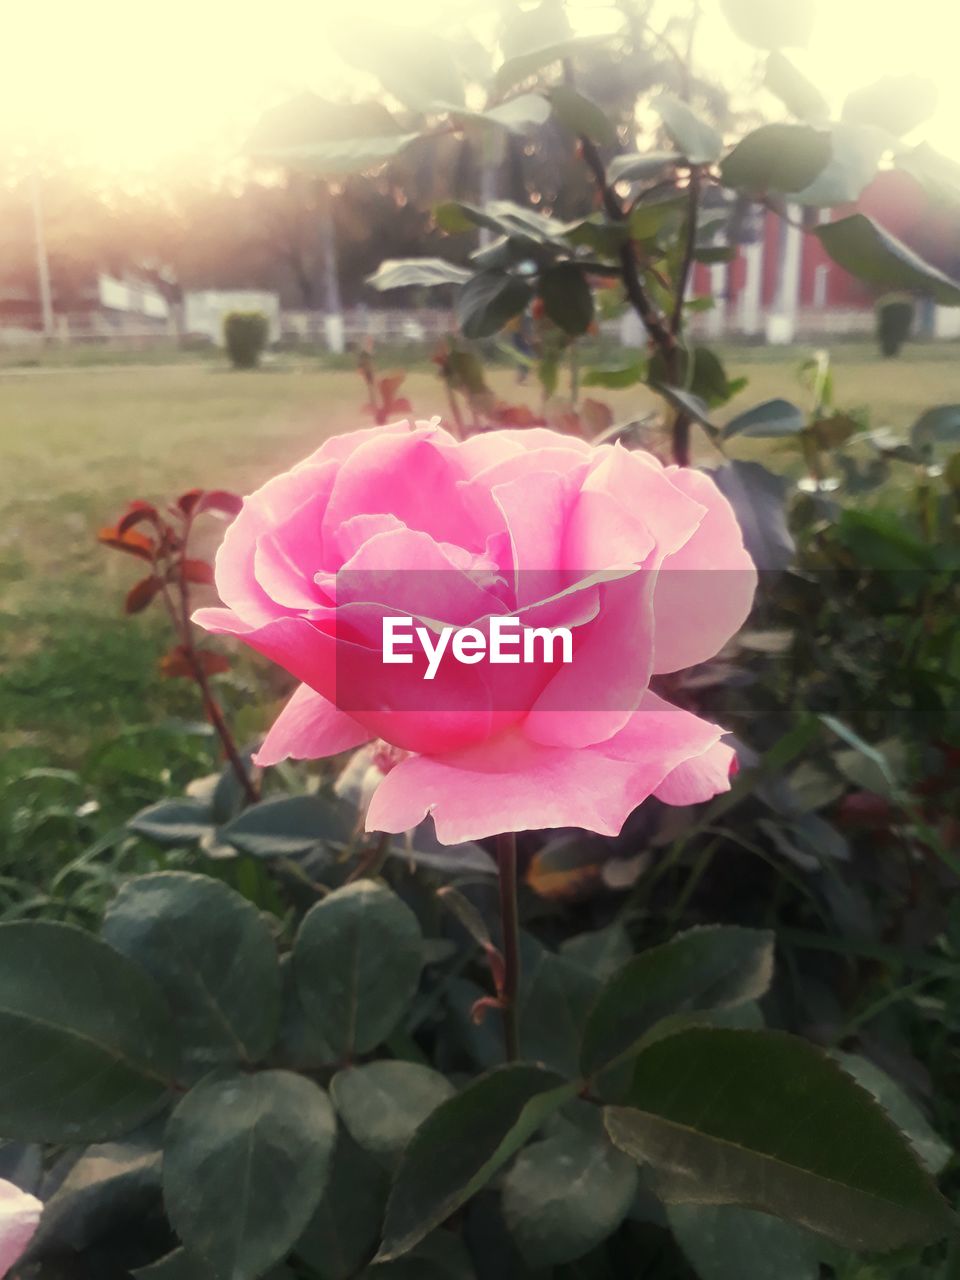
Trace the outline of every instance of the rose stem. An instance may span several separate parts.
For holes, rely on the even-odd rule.
[[[520,973],[516,836],[513,832],[497,835],[496,850],[498,867],[504,972],[500,1001],[502,1011],[506,1059],[514,1062],[519,1057],[519,1041],[517,999]]]

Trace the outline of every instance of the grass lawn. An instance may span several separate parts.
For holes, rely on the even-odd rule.
[[[119,753],[130,727],[197,712],[191,687],[158,679],[155,665],[166,638],[160,613],[125,619],[121,613],[122,597],[137,575],[137,562],[98,547],[95,530],[113,520],[130,497],[160,499],[197,485],[247,491],[316,447],[325,436],[367,423],[357,374],[283,360],[259,373],[235,374],[209,362],[191,360],[168,365],[12,368],[0,373],[0,742],[20,764],[87,764],[106,752]],[[960,347],[911,347],[900,360],[880,362],[866,346],[839,346],[835,360],[836,395],[842,407],[866,406],[874,424],[904,429],[926,404],[960,400]],[[725,353],[729,372],[748,374],[751,385],[733,402],[730,413],[773,395],[802,396],[794,371],[803,353],[747,349]],[[252,733],[262,718],[252,664],[243,659],[225,691]],[[442,410],[443,392],[434,374],[421,366],[410,374],[406,388],[418,417]],[[638,416],[654,404],[649,392],[634,390],[598,396],[614,403],[618,416]],[[495,375],[499,391],[517,398],[534,397],[532,388],[518,392],[509,371]]]

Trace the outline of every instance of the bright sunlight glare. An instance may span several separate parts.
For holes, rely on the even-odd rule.
[[[53,151],[60,159],[99,166],[119,174],[143,172],[180,163],[223,162],[235,154],[260,111],[294,91],[310,89],[334,99],[364,93],[363,78],[334,51],[332,38],[346,11],[341,0],[274,0],[268,5],[221,0],[165,0],[162,5],[131,4],[128,0],[34,0],[7,8],[0,68],[0,148],[9,155]],[[824,16],[807,51],[795,51],[795,59],[839,110],[846,92],[887,74],[918,71],[933,80],[939,92],[938,111],[921,132],[929,143],[960,160],[960,78],[956,76],[955,52],[960,36],[960,11],[953,0],[912,0],[906,7],[879,0],[821,0]],[[347,7],[351,23],[394,22],[416,29],[469,24],[483,7],[454,0],[358,0]],[[716,0],[704,0],[698,63],[708,75],[736,87],[757,60],[727,29]],[[576,29],[592,30],[615,21],[615,6],[602,0],[573,0],[568,9]],[[658,0],[653,15],[662,24],[689,11],[689,0]]]

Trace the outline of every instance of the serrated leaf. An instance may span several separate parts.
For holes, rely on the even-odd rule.
[[[531,1065],[518,1063],[500,1067],[471,1082],[462,1092],[436,1109],[423,1123],[403,1153],[387,1205],[383,1242],[376,1261],[387,1261],[407,1253],[468,1200],[495,1175],[552,1113],[572,1097],[576,1088],[556,1074]]]
[[[905,1135],[917,1156],[931,1174],[937,1174],[945,1167],[952,1155],[951,1148],[933,1129],[919,1107],[900,1086],[870,1060],[859,1055],[833,1050],[832,1055],[842,1068],[875,1098],[899,1130]]]
[[[714,127],[696,115],[686,103],[669,93],[661,93],[651,104],[661,118],[679,152],[693,165],[711,164],[719,160],[722,150],[722,138]]]
[[[954,1217],[928,1174],[919,1166],[906,1141],[871,1096],[820,1051],[801,1039],[776,1032],[694,1028],[657,1042],[637,1058],[631,1094],[632,1106],[607,1108],[606,1124],[613,1141],[636,1159],[654,1167],[657,1194],[668,1203],[730,1204],[765,1211],[822,1235],[844,1247],[860,1250],[886,1250],[939,1238],[954,1227]]]
[[[287,1254],[306,1227],[323,1193],[335,1140],[335,1116],[324,1091],[303,1077],[285,1071],[269,1070],[250,1075],[211,1075],[189,1092],[173,1112],[166,1133],[163,1164],[164,1203],[173,1228],[190,1252],[203,1259],[220,1280],[254,1280]]]
[[[722,434],[725,439],[737,435],[755,438],[775,438],[794,435],[806,428],[806,420],[802,411],[795,405],[783,399],[774,399],[762,403],[735,417],[723,427]]]
[[[335,1075],[330,1085],[331,1095],[341,1119],[353,1138],[361,1147],[388,1164],[395,1161],[421,1124],[441,1104],[455,1095],[454,1086],[440,1073],[418,1063],[399,1061],[377,1061],[342,1071]]]
[[[459,285],[470,279],[471,273],[467,269],[438,258],[408,258],[404,259],[385,259],[374,273],[366,277],[366,283],[380,291],[410,287],[431,288],[454,284]]]
[[[166,1102],[177,1064],[176,1040],[170,1013],[155,983],[141,969],[100,940],[73,926],[50,922],[12,922],[0,926],[0,1135],[15,1140],[74,1143],[103,1140],[129,1131],[159,1111]]]
[[[830,134],[803,124],[767,124],[746,135],[720,163],[721,180],[728,186],[750,192],[796,192],[810,186],[827,165],[832,155]]]
[[[360,880],[330,894],[307,913],[298,932],[293,951],[293,965],[297,987],[303,1008],[340,1060],[373,1050],[388,1037],[406,1010],[416,989],[422,964],[422,937],[416,917],[398,896],[382,885]]]
[[[539,278],[539,291],[546,313],[553,322],[572,336],[578,336],[584,333],[592,322],[594,310],[592,292],[582,269],[570,262],[555,265],[543,271]]]
[[[691,1012],[730,1008],[758,999],[767,990],[773,973],[773,938],[769,932],[730,926],[715,926],[693,929],[634,957],[608,981],[595,1002],[584,1030],[581,1054],[581,1070],[589,1077],[639,1052],[645,1036],[664,1018]]]
[[[817,227],[813,229],[829,256],[847,271],[870,284],[895,289],[913,289],[930,295],[943,306],[960,306],[960,283],[951,279],[865,215],[858,213]]]
[[[458,297],[456,313],[459,327],[464,337],[471,338],[489,337],[500,330],[507,322],[525,310],[533,295],[532,284],[518,276],[500,271],[486,271],[473,276],[462,288]]]
[[[247,807],[234,819],[218,830],[219,839],[244,853],[257,857],[292,857],[309,852],[323,842],[345,843],[351,836],[350,824],[344,808],[332,799],[321,795],[303,794],[268,799]]]
[[[586,1102],[578,1107],[574,1119],[562,1121],[553,1133],[525,1147],[504,1179],[502,1206],[505,1221],[526,1262],[533,1267],[549,1267],[577,1260],[612,1234],[623,1220],[637,1192],[638,1172],[632,1160],[613,1146],[604,1130],[601,1110]]]
[[[173,1011],[184,1059],[205,1070],[218,1063],[255,1062],[266,1056],[276,1039],[280,1006],[280,978],[274,940],[259,910],[227,885],[208,877],[181,872],[163,872],[135,878],[124,885],[105,914],[102,932],[106,942],[150,973]]]

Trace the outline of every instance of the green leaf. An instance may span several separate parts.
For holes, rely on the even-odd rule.
[[[473,276],[462,288],[457,301],[457,320],[464,338],[488,338],[500,330],[508,321],[525,310],[533,295],[531,283],[517,276],[500,271],[486,271]]]
[[[133,1269],[130,1274],[137,1280],[210,1280],[211,1271],[203,1262],[187,1252],[184,1248],[179,1247],[147,1266]]]
[[[773,938],[769,932],[730,926],[713,926],[688,930],[667,943],[638,954],[610,979],[595,1003],[584,1030],[580,1067],[589,1077],[638,1052],[645,1037],[658,1022],[672,1015],[733,1007],[759,998],[768,988],[773,972]]]
[[[662,174],[669,168],[673,168],[682,163],[684,158],[679,152],[667,151],[656,151],[645,153],[624,153],[613,158],[607,168],[608,180],[612,185],[622,181],[633,182],[647,181]]]
[[[737,435],[755,438],[774,438],[793,435],[805,429],[806,421],[804,414],[797,406],[783,399],[774,399],[762,403],[735,417],[722,428],[724,439]]]
[[[651,104],[659,115],[678,150],[692,165],[711,164],[719,160],[722,150],[722,138],[714,127],[697,116],[688,105],[670,93],[662,93]]]
[[[578,336],[584,333],[592,321],[594,310],[592,293],[583,270],[570,262],[558,264],[543,271],[539,278],[539,291],[546,313],[552,321],[572,336]]]
[[[115,949],[141,965],[156,982],[172,1010],[185,1060],[205,1069],[219,1063],[254,1062],[266,1056],[276,1038],[280,1008],[280,978],[274,940],[260,912],[241,895],[217,880],[183,872],[163,872],[135,878],[124,885],[106,913],[102,931],[104,939]]]
[[[293,956],[289,953],[281,958],[281,1012],[276,1054],[281,1064],[294,1069],[309,1071],[333,1062],[336,1058],[336,1054],[314,1023],[307,1019],[296,984],[293,968]]]
[[[721,0],[721,6],[725,15],[738,36],[756,47],[771,50],[787,46],[802,46],[807,44],[813,27],[814,7],[813,0]]]
[[[795,194],[795,198],[804,205],[814,207],[828,207],[856,201],[877,174],[881,158],[889,146],[889,138],[882,131],[869,126],[840,122],[830,126],[830,134],[832,155],[828,163],[810,185]]]
[[[822,224],[814,230],[829,256],[847,271],[870,284],[890,288],[912,289],[929,294],[942,305],[953,306],[960,305],[960,285],[923,259],[864,214],[857,213],[833,222]]]
[[[87,1147],[72,1164],[52,1195],[46,1195],[40,1226],[31,1243],[31,1255],[79,1253],[88,1248],[116,1227],[154,1212],[160,1205],[160,1182],[161,1154],[156,1134],[142,1132],[123,1142],[97,1144]]]
[[[324,842],[344,843],[351,838],[350,824],[344,809],[333,800],[320,795],[302,794],[269,799],[248,807],[235,819],[220,829],[218,838],[246,854],[257,857],[292,857],[309,852]]]
[[[768,124],[760,127],[744,137],[722,161],[720,167],[721,179],[728,186],[750,192],[796,192],[808,187],[825,168],[831,157],[830,135],[805,124]]]
[[[616,922],[604,928],[572,936],[560,944],[561,955],[605,981],[609,978],[631,958],[633,948],[624,926]]]
[[[735,260],[737,252],[733,246],[725,245],[703,245],[695,247],[694,260],[700,263],[707,264],[728,263]]]
[[[627,1213],[637,1191],[638,1175],[635,1163],[612,1145],[604,1130],[601,1111],[592,1104],[581,1103],[572,1120],[562,1119],[551,1134],[525,1147],[504,1179],[502,1207],[507,1226],[523,1257],[531,1267],[546,1268],[578,1259],[613,1233]]]
[[[761,1210],[815,1231],[842,1246],[859,1250],[886,1250],[939,1238],[954,1226],[954,1217],[928,1174],[917,1163],[907,1143],[873,1098],[820,1051],[802,1040],[776,1032],[694,1028],[656,1042],[637,1058],[631,1097],[635,1106],[607,1108],[606,1124],[613,1141],[634,1158],[654,1167],[658,1195],[668,1203],[730,1204]]]
[[[644,242],[655,242],[664,230],[669,234],[674,232],[679,228],[683,215],[685,202],[682,197],[671,195],[666,198],[648,202],[642,200],[631,211],[628,222],[630,237],[634,240]]]
[[[0,923],[0,1133],[10,1139],[72,1143],[102,1140],[126,1133],[158,1111],[166,1102],[176,1069],[176,1041],[170,1013],[155,983],[138,967],[103,942],[73,926],[49,922]]]
[[[795,552],[794,541],[787,525],[785,505],[789,484],[784,478],[776,475],[758,463],[732,460],[708,473],[734,508],[742,531],[746,548],[757,567],[763,570],[784,569],[792,563]]]
[[[163,1165],[164,1203],[172,1225],[187,1249],[204,1260],[220,1280],[253,1280],[286,1255],[306,1227],[323,1193],[336,1134],[333,1109],[323,1090],[303,1077],[284,1071],[271,1070],[249,1075],[214,1073],[186,1094],[171,1116],[165,1139]]]
[[[711,433],[718,434],[718,429],[710,416],[709,407],[701,397],[676,387],[657,384],[654,389],[678,412],[699,423]]]
[[[955,448],[960,439],[960,404],[935,406],[923,412],[912,426],[910,436],[913,447],[923,452],[932,451],[936,445],[942,445],[949,449]]]
[[[530,946],[525,960],[519,1014],[521,1055],[568,1076],[576,1076],[578,1068],[578,1051],[583,1026],[600,986],[600,981],[591,973],[563,957],[541,948]]]
[[[161,801],[140,811],[127,824],[127,828],[135,834],[142,835],[163,846],[177,846],[195,843],[212,831],[214,823],[211,806],[194,800],[185,799]]]
[[[343,1122],[355,1141],[363,1148],[387,1163],[394,1162],[422,1122],[441,1104],[455,1095],[454,1086],[440,1073],[418,1063],[399,1061],[377,1061],[342,1071],[335,1075],[330,1086],[332,1099]]]
[[[388,1261],[407,1252],[456,1211],[493,1177],[557,1108],[572,1097],[576,1088],[556,1074],[528,1064],[512,1064],[495,1069],[470,1083],[462,1092],[439,1107],[427,1118],[404,1151],[387,1205],[383,1242],[377,1261]]]
[[[422,964],[422,938],[417,919],[399,897],[384,886],[370,881],[359,881],[332,892],[308,912],[301,925],[293,950],[294,973],[303,1009],[341,1060],[370,1051],[386,1040],[404,1014],[416,990]]]
[[[844,120],[857,124],[873,126],[898,137],[913,130],[933,114],[938,104],[938,91],[933,81],[919,74],[886,75],[876,82],[850,94],[844,104],[842,114]]]
[[[364,1270],[357,1280],[476,1280],[477,1275],[471,1258],[461,1236],[449,1230],[436,1230],[404,1257],[387,1263],[379,1263]]]
[[[585,387],[599,386],[610,389],[623,389],[643,381],[646,375],[646,365],[642,359],[636,358],[629,363],[616,366],[598,366],[586,369],[580,383]]]
[[[845,1071],[875,1098],[896,1126],[906,1137],[917,1156],[932,1175],[941,1172],[950,1160],[952,1153],[950,1146],[934,1131],[918,1105],[884,1072],[866,1057],[834,1050],[831,1055]]]
[[[674,1204],[667,1207],[667,1216],[672,1233],[701,1280],[774,1280],[818,1280],[821,1273],[819,1257],[825,1250],[821,1241],[804,1230],[767,1214],[728,1205]]]
[[[343,1128],[338,1131],[332,1163],[321,1201],[292,1252],[311,1267],[320,1280],[352,1280],[376,1248],[388,1189],[388,1177],[376,1161],[356,1144]]]
[[[555,118],[574,135],[583,136],[601,146],[611,147],[617,144],[617,133],[613,124],[597,104],[568,85],[558,85],[550,90],[548,96]]]
[[[464,283],[472,276],[469,270],[438,258],[408,258],[404,259],[385,259],[374,273],[366,277],[366,283],[380,291],[411,287],[430,288],[453,284],[459,285]]]
[[[819,718],[823,724],[851,747],[851,753],[839,753],[835,758],[839,768],[856,785],[892,798],[898,794],[899,786],[895,770],[883,751],[869,744],[851,729],[833,716],[821,714]]]
[[[828,103],[818,89],[777,49],[769,54],[765,66],[764,85],[781,100],[791,113],[800,120],[810,123],[817,123],[828,119],[830,112]]]

